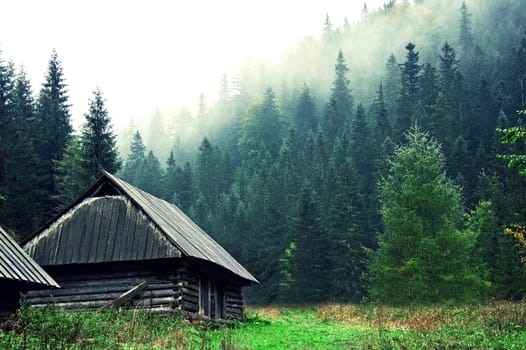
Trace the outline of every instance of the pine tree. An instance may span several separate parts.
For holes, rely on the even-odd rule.
[[[327,271],[330,263],[328,254],[320,254],[320,251],[328,252],[328,238],[321,222],[321,214],[317,195],[308,182],[305,182],[299,196],[297,207],[297,215],[293,218],[290,246],[286,249],[284,258],[280,260],[284,281],[280,288],[280,293],[290,302],[320,302],[326,300],[329,287],[327,283]]]
[[[421,126],[423,130],[429,131],[435,135],[434,131],[440,129],[439,119],[435,112],[437,97],[438,99],[437,86],[437,77],[435,68],[428,63],[423,66],[421,77],[421,89],[419,95],[419,109],[417,118],[419,126]]]
[[[85,114],[86,122],[83,126],[81,139],[83,160],[82,165],[87,176],[85,180],[87,185],[93,182],[100,174],[103,169],[111,173],[115,173],[120,169],[121,161],[118,156],[115,133],[112,129],[111,120],[109,116],[101,90],[98,87],[93,93],[93,99],[89,101],[89,112]]]
[[[379,237],[379,250],[372,254],[370,269],[373,297],[383,302],[396,303],[419,302],[436,302],[448,300],[470,300],[477,297],[478,281],[466,265],[468,247],[471,243],[468,238],[459,233],[458,227],[462,217],[462,209],[460,191],[446,176],[444,168],[445,164],[443,155],[437,142],[413,127],[407,134],[408,144],[400,147],[396,150],[389,175],[381,182],[380,191],[385,232]]]
[[[23,235],[31,233],[45,220],[46,211],[43,205],[44,200],[39,189],[42,185],[41,180],[38,176],[38,160],[34,147],[36,135],[34,134],[35,118],[35,104],[30,83],[22,66],[14,81],[14,90],[12,96],[11,122],[14,128],[10,128],[7,123],[2,125],[4,131],[10,130],[11,143],[12,149],[7,168],[7,185],[9,189],[6,194],[8,201],[4,212],[5,216],[2,221],[5,226],[15,230]]]
[[[311,97],[309,87],[305,84],[304,84],[302,92],[300,96],[295,115],[294,113],[293,125],[296,130],[298,139],[300,142],[305,140],[310,132],[316,132],[318,127],[319,122],[316,116],[315,101],[313,97]]]
[[[62,64],[58,57],[57,51],[53,50],[48,66],[48,70],[46,78],[41,88],[37,106],[37,119],[38,123],[37,127],[40,133],[40,137],[41,143],[37,146],[40,153],[40,158],[51,166],[51,161],[60,158],[71,136],[73,130],[71,124],[71,119],[69,109],[67,90],[63,74]],[[52,173],[50,168],[48,173]]]
[[[279,110],[277,101],[273,91],[270,87],[266,89],[262,102],[253,105],[250,109],[247,116],[241,121],[241,136],[239,139],[239,146],[242,154],[255,166],[265,158],[267,151],[272,159],[276,159],[279,153],[283,128],[283,118]]]
[[[130,146],[130,152],[123,167],[121,176],[124,180],[133,184],[136,184],[138,180],[138,170],[142,163],[145,158],[145,154],[146,148],[144,145],[140,132],[137,130],[133,137],[132,142]]]
[[[392,125],[391,121],[389,117],[389,113],[386,107],[383,85],[381,82],[378,89],[376,92],[376,97],[371,107],[371,113],[373,121],[373,128],[375,135],[375,139],[377,144],[381,144],[385,139],[386,137],[391,136],[392,132]]]
[[[385,66],[386,68],[386,73],[384,86],[385,98],[386,107],[389,113],[389,115],[394,116],[397,111],[397,107],[399,99],[400,91],[400,68],[393,53],[389,57]]]
[[[322,122],[322,128],[329,145],[334,145],[336,138],[340,138],[347,132],[352,115],[353,105],[354,104],[351,92],[350,82],[347,78],[348,70],[342,51],[340,49],[335,67],[335,77],[329,101],[326,106]]]
[[[46,77],[40,91],[37,103],[37,115],[35,128],[39,136],[35,141],[36,150],[41,163],[39,176],[43,182],[41,190],[45,192],[48,200],[45,206],[48,214],[55,210],[58,204],[54,199],[57,198],[58,190],[55,181],[54,161],[61,159],[64,151],[70,140],[73,131],[69,109],[67,90],[67,86],[64,79],[62,65],[55,50],[54,49],[48,64],[48,69]]]
[[[159,159],[155,155],[151,149],[147,155],[137,169],[135,182],[134,185],[151,194],[157,197],[162,197],[163,193],[162,180],[164,177],[164,173],[161,167]]]
[[[418,63],[419,59],[419,53],[414,51],[415,45],[410,42],[405,47],[407,51],[406,60],[401,66],[401,83],[400,94],[398,102],[398,117],[394,126],[396,139],[401,139],[403,134],[408,130],[414,120],[420,87],[420,80],[421,65]]]
[[[0,217],[3,218],[5,214],[5,209],[2,203],[8,195],[9,189],[9,167],[11,159],[13,155],[13,148],[14,144],[13,135],[16,129],[16,126],[13,121],[12,116],[12,110],[13,106],[12,99],[14,74],[12,66],[5,63],[0,59],[0,145]]]
[[[60,207],[65,207],[82,194],[90,186],[93,179],[84,166],[82,139],[76,136],[73,136],[68,143],[60,160],[54,161],[55,180],[58,194],[57,193],[56,201]]]
[[[460,10],[461,16],[459,28],[459,45],[462,51],[462,55],[464,59],[468,59],[472,49],[474,45],[473,37],[471,25],[471,15],[469,12],[465,2],[463,0]]]

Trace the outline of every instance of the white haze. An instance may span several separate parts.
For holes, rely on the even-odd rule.
[[[194,110],[199,94],[204,93],[209,105],[216,99],[221,74],[235,75],[237,67],[244,57],[249,56],[268,61],[279,61],[285,48],[307,35],[320,36],[327,12],[334,26],[341,25],[345,16],[352,23],[360,18],[364,2],[355,0],[293,1],[272,0],[258,1],[235,0],[155,1],[62,1],[19,0],[2,2],[2,19],[0,23],[0,57],[4,60],[12,60],[18,68],[23,63],[36,95],[44,79],[52,49],[56,49],[63,66],[64,76],[68,85],[72,114],[75,127],[81,124],[94,88],[99,85],[107,100],[107,108],[117,127],[127,124],[131,118],[135,120],[151,116],[156,110],[173,115],[185,105]],[[380,8],[385,0],[366,0],[369,9]]]

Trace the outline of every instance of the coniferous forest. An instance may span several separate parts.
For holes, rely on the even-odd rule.
[[[499,129],[523,128],[526,91],[526,2],[518,0],[489,1],[423,0],[411,2],[391,0],[378,10],[364,8],[360,22],[331,23],[330,14],[320,14],[320,35],[305,38],[287,52],[279,63],[245,61],[236,77],[213,77],[221,87],[218,99],[210,106],[202,95],[195,114],[186,109],[169,116],[157,111],[139,128],[134,122],[117,132],[114,128],[102,89],[96,88],[87,104],[83,125],[77,132],[72,128],[67,81],[58,52],[52,51],[44,82],[36,88],[20,65],[0,59],[0,223],[20,239],[32,233],[89,187],[103,168],[154,195],[176,204],[262,282],[244,291],[249,303],[338,301],[353,302],[368,300],[392,303],[475,302],[492,298],[517,300],[526,297],[526,275],[524,233],[526,222],[526,177],[499,155],[526,153],[524,135],[509,144],[502,144]]]

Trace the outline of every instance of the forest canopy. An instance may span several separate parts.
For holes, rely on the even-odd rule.
[[[279,63],[245,61],[235,77],[221,76],[218,100],[210,105],[202,94],[197,106],[170,115],[157,111],[141,122],[131,120],[128,127],[115,132],[102,88],[96,87],[86,106],[85,122],[76,134],[72,128],[66,76],[58,52],[52,51],[45,79],[35,95],[22,66],[0,60],[0,223],[21,238],[30,234],[88,187],[103,168],[117,174],[127,181],[180,207],[262,282],[246,291],[249,303],[377,300],[390,303],[476,301],[488,298],[521,299],[526,295],[526,267],[521,243],[509,228],[526,226],[526,178],[523,173],[524,143],[505,133],[502,144],[502,130],[524,131],[523,116],[515,111],[525,109],[526,69],[526,3],[516,0],[464,2],[455,0],[390,1],[378,10],[364,9],[360,22],[333,24],[329,15],[320,14],[320,35],[307,37],[286,52]],[[510,155],[520,169],[510,169],[498,155]]]

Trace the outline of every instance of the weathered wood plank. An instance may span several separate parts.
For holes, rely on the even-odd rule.
[[[78,261],[80,253],[81,246],[80,242],[82,238],[83,234],[83,230],[84,226],[83,223],[86,219],[86,210],[79,210],[74,221],[72,223],[72,228],[71,237],[68,242],[68,248],[65,257],[64,256],[65,263],[69,264],[73,261]]]
[[[148,284],[145,280],[138,285],[128,291],[104,306],[99,310],[103,310],[111,306],[119,307],[129,301],[134,297],[140,294],[148,285]]]
[[[111,205],[110,217],[110,221],[108,225],[108,238],[106,241],[106,248],[104,254],[103,261],[110,261],[114,260],[113,254],[113,250],[115,246],[115,241],[117,238],[116,234],[119,220],[121,216],[120,209],[122,206],[122,201],[112,200]]]

